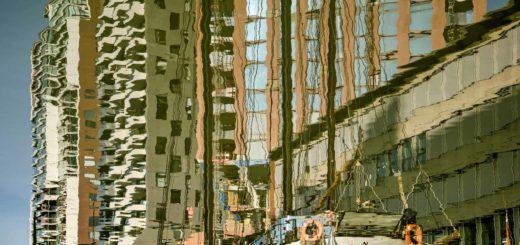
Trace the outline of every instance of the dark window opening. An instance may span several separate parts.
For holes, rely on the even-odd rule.
[[[154,1],[157,6],[162,9],[165,9],[166,5],[165,7],[165,1],[163,0],[156,0]]]
[[[165,219],[165,208],[161,207],[157,207],[156,210],[156,220],[160,221],[164,221]]]
[[[201,199],[201,192],[198,190],[196,190],[195,195],[195,206],[198,207]]]
[[[87,120],[85,122],[85,126],[88,127],[92,128],[96,128],[96,123],[95,121]]]
[[[156,138],[155,153],[158,154],[165,154],[165,152],[167,139],[168,138],[159,136]]]
[[[171,45],[170,48],[170,53],[173,54],[178,55],[180,51],[180,45]]]
[[[181,190],[173,189],[171,189],[170,192],[170,203],[176,204],[177,203],[181,203]]]
[[[156,98],[157,102],[156,113],[156,119],[161,119],[166,120],[167,118],[168,103],[166,95],[157,95]]]
[[[162,30],[155,30],[155,39],[156,43],[161,44],[166,44],[166,31]]]
[[[180,172],[182,171],[182,167],[181,158],[180,156],[176,156],[172,155],[170,161],[170,171],[171,173]]]
[[[171,121],[172,132],[171,133],[172,136],[180,136],[182,131],[182,125],[181,127],[182,122],[177,120],[172,120],[174,121]]]
[[[171,80],[170,81],[170,91],[173,93],[181,93],[181,83],[180,79],[173,79]]]
[[[185,148],[184,146],[185,150],[185,155],[189,155],[191,150],[191,138],[185,138]]]
[[[177,30],[179,29],[180,21],[180,15],[177,13],[171,13],[170,16],[170,29],[173,30]]]

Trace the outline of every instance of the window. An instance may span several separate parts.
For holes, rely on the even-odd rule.
[[[389,154],[390,163],[391,169],[393,173],[396,173],[400,171],[399,167],[398,158],[398,151],[397,147],[393,149],[392,149],[390,153]]]
[[[167,61],[164,58],[158,57],[156,59],[156,67],[155,65],[156,70],[156,74],[165,74],[166,69],[167,65]]]
[[[163,207],[157,207],[156,210],[156,220],[161,221],[165,220],[165,208]]]
[[[169,167],[170,173],[181,172],[182,170],[182,168],[181,157],[179,156],[172,155],[170,159],[170,169]]]
[[[98,222],[98,217],[89,217],[89,227],[92,227],[97,226]]]
[[[170,29],[173,30],[177,30],[179,29],[180,15],[177,13],[171,13],[170,16]]]
[[[132,217],[139,218],[145,218],[145,211],[132,211],[131,214]]]
[[[94,120],[96,115],[95,116],[95,112],[92,110],[85,110],[84,113],[84,117],[85,119]]]
[[[156,173],[156,186],[160,188],[162,188],[166,187],[166,174],[164,173]]]
[[[160,119],[165,120],[167,119],[167,113],[168,105],[167,96],[165,95],[157,95],[156,98],[156,119]]]
[[[185,138],[185,155],[189,155],[191,150],[191,138]]]
[[[377,177],[383,177],[388,176],[388,172],[386,154],[381,154],[377,156],[377,160],[376,167]]]
[[[170,91],[173,93],[181,93],[181,83],[180,79],[173,79],[171,80],[170,81]]]
[[[178,55],[180,51],[180,45],[171,45],[170,48],[170,53],[173,54]]]
[[[85,126],[88,127],[92,128],[96,128],[96,123],[95,121],[87,120],[85,122]]]
[[[181,190],[173,189],[171,189],[170,192],[170,203],[177,204],[177,203],[181,203]]]
[[[85,89],[84,96],[87,99],[95,99],[96,97],[96,90],[94,89]]]
[[[165,9],[166,5],[165,7],[165,1],[163,0],[156,0],[154,1],[157,6],[162,9]]]
[[[195,206],[198,207],[201,199],[201,192],[198,190],[196,190],[195,195]]]
[[[405,140],[402,146],[402,163],[403,171],[407,171],[411,169],[413,167],[412,154],[411,142],[410,139],[406,139],[408,140]]]
[[[426,135],[424,132],[416,137],[416,163],[419,164],[424,164],[426,161]]]
[[[176,120],[172,120],[174,121],[171,121],[172,132],[171,133],[172,136],[180,136],[182,131],[181,123],[183,122]]]
[[[165,154],[165,150],[167,141],[167,139],[168,138],[159,136],[156,138],[155,153],[158,154]]]
[[[154,33],[155,33],[155,42],[159,44],[165,44],[166,42],[166,31],[162,30],[160,30],[156,29]]]

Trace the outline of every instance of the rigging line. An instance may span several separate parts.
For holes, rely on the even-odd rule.
[[[345,194],[350,182],[351,182],[352,178],[352,174],[349,174],[347,180],[345,181],[345,185],[339,197],[339,200],[343,200],[342,199],[344,195]],[[334,212],[336,212],[339,207],[339,206],[341,202],[337,202],[336,205],[335,209],[334,207]]]
[[[454,231],[455,232],[457,232],[458,231],[450,217],[448,216],[446,212],[446,208],[444,205],[437,196],[434,190],[433,189],[433,185],[430,180],[430,176],[421,168],[421,171],[423,171],[426,177],[427,183],[428,183],[428,187],[434,198],[438,203],[441,211],[446,220],[447,220]]]
[[[203,79],[204,115],[203,114],[205,130],[203,134],[205,142],[209,144],[205,147],[203,156],[204,170],[204,187],[205,191],[204,206],[204,211],[206,219],[204,223],[205,239],[210,245],[214,244],[213,221],[214,194],[213,185],[213,173],[212,152],[212,139],[213,123],[212,114],[213,112],[211,94],[212,73],[210,65],[210,56],[201,54],[202,58],[203,74],[202,73]],[[202,35],[201,41],[201,46],[206,50],[210,50],[211,44],[211,31],[210,27],[211,17],[211,1],[199,1],[201,14],[200,25],[199,27]]]
[[[375,189],[371,182],[370,181],[371,178],[369,176],[366,172],[363,165],[362,167],[361,165],[361,169],[365,176],[365,178],[369,180],[368,183],[368,185],[375,196],[378,200],[381,206],[385,212],[389,212],[388,211],[384,203],[380,197],[375,190]]]
[[[409,199],[411,195],[414,191],[416,185],[418,185],[419,179],[420,175],[421,177],[422,172],[420,171],[419,171],[415,179],[415,181],[413,185],[411,186],[411,190],[409,192],[406,196],[406,200],[410,200]]]

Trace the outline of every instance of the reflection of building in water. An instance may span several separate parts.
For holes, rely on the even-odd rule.
[[[99,165],[103,189],[101,195],[101,215],[98,226],[101,240],[126,244],[134,242],[148,244],[201,239],[201,182],[199,165],[195,161],[195,123],[196,107],[193,103],[195,84],[194,34],[193,30],[195,2],[151,1],[124,1],[111,0],[104,3],[97,35],[100,54],[97,64],[100,93],[99,97],[102,102],[102,128],[100,132],[102,158]]]
[[[418,160],[432,176],[432,182],[457,179],[465,187],[463,173],[475,171],[475,178],[481,178],[479,165],[471,165],[475,170],[463,169],[471,162],[499,170],[502,159],[510,149],[500,148],[499,133],[487,136],[483,129],[490,106],[516,101],[517,87],[496,91],[514,81],[514,66],[502,71],[503,64],[516,64],[517,54],[510,51],[517,34],[478,48],[478,53],[460,53],[461,57],[449,56],[444,68],[424,81],[414,80],[415,88],[390,86],[377,90],[400,72],[409,72],[415,68],[407,65],[466,36],[468,23],[484,20],[485,12],[501,9],[508,1],[447,0],[417,1],[314,0],[290,1],[292,5],[282,13],[281,1],[265,0],[204,1],[130,0],[109,0],[98,3],[91,0],[87,9],[85,1],[70,5],[68,1],[53,1],[49,10],[50,27],[43,32],[41,41],[34,47],[33,116],[35,143],[35,192],[32,205],[33,237],[40,236],[55,241],[67,229],[63,236],[73,236],[69,229],[78,229],[78,242],[169,243],[180,241],[196,244],[203,240],[204,212],[214,219],[215,239],[250,239],[263,231],[269,222],[283,214],[282,189],[283,168],[278,148],[285,146],[292,157],[293,186],[285,191],[294,195],[292,203],[285,205],[297,213],[309,213],[338,170],[361,144],[365,168],[381,183],[375,187],[390,210],[395,208],[393,170],[403,170],[404,186],[416,173]],[[341,114],[383,93],[393,92],[353,115]],[[428,166],[447,162],[435,159],[441,152],[461,163],[447,166],[440,172]],[[473,139],[467,151],[476,158],[466,160],[455,153]],[[96,78],[90,77],[94,52],[94,29],[97,40]],[[460,128],[466,124],[474,125],[476,137],[466,136]],[[77,227],[70,222],[43,224],[65,216],[70,220],[79,219]],[[211,178],[201,179],[209,165],[215,170]],[[445,226],[436,215],[439,226],[424,221],[428,229]],[[503,116],[496,108],[496,130],[500,124]],[[416,206],[422,200],[416,193],[410,196]],[[205,195],[214,191],[214,199],[204,203]],[[287,133],[294,139],[291,145],[282,138]],[[492,59],[494,71],[483,69],[490,66],[486,58]],[[80,191],[79,200],[66,193]],[[205,5],[210,5],[209,16],[203,16]],[[363,189],[363,199],[371,199],[370,193]],[[79,81],[71,69],[78,65]],[[497,189],[505,178],[496,177]],[[215,207],[210,210],[202,210],[209,202]],[[457,135],[458,143],[444,135]],[[480,97],[466,95],[481,90]],[[486,139],[495,143],[488,151]],[[282,69],[285,63],[292,63],[290,69]],[[80,205],[77,215],[71,205]],[[438,198],[447,202],[448,193]],[[473,124],[465,120],[475,115]],[[485,193],[477,185],[475,193]],[[100,185],[98,197],[96,188],[91,183]],[[210,37],[206,45],[203,33]],[[446,81],[457,80],[456,86]],[[351,208],[345,200],[343,208]],[[289,43],[291,50],[282,50]],[[83,52],[74,52],[78,45]]]
[[[404,81],[401,86],[392,85],[376,94],[372,93],[351,102],[349,109],[337,111],[336,118],[346,118],[336,125],[336,135],[334,139],[336,166],[338,185],[333,193],[333,208],[340,210],[357,210],[361,202],[370,201],[376,210],[401,213],[404,207],[402,198],[406,199],[406,205],[418,211],[418,221],[426,231],[429,242],[443,235],[450,233],[457,227],[466,243],[500,244],[505,242],[507,229],[511,237],[520,238],[520,230],[517,226],[520,222],[520,200],[518,195],[520,179],[519,115],[520,107],[520,67],[518,61],[520,54],[520,31],[517,21],[491,33],[477,32],[479,25],[469,30],[488,35],[494,38],[477,43],[469,49],[461,50],[442,56],[443,63],[409,67],[414,77],[401,77]],[[325,193],[327,169],[326,162],[327,135],[326,128],[315,128],[315,134],[301,144],[296,141],[297,148],[293,153],[294,211],[300,214],[312,213]],[[360,160],[362,166],[355,166],[355,160]],[[286,181],[277,176],[276,183]],[[403,194],[398,190],[401,183],[403,187]],[[358,175],[345,173],[349,169]],[[274,150],[273,160],[278,157]]]
[[[98,157],[96,136],[97,120],[97,110],[96,89],[94,72],[95,44],[94,37],[98,11],[96,0],[71,2],[58,0],[49,3],[46,7],[45,16],[48,20],[48,26],[40,34],[40,40],[34,45],[32,53],[32,80],[31,89],[32,105],[31,120],[33,124],[33,164],[34,172],[32,184],[33,192],[31,203],[31,244],[84,244],[94,242],[96,237],[91,236],[95,230],[91,223],[97,214],[96,205],[97,184],[95,162]]]

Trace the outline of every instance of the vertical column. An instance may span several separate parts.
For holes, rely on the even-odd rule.
[[[410,0],[398,0],[398,11],[397,34],[397,63],[399,67],[408,63],[410,59],[409,40],[410,11]],[[441,0],[439,1],[445,1]]]
[[[379,52],[380,48],[379,44],[380,40],[378,29],[379,23],[378,3],[371,3],[367,2],[366,7],[366,13],[365,17],[366,29],[367,32],[365,37],[366,43],[366,49],[365,53],[368,65],[367,70],[367,84],[368,90],[372,90],[377,88],[377,84],[376,77],[379,73],[380,68],[379,59]],[[406,32],[408,32],[408,27],[406,27]],[[409,27],[409,19],[407,24]],[[404,30],[405,27],[400,27]]]
[[[246,53],[246,39],[245,26],[247,22],[246,1],[242,0],[234,0],[235,11],[234,12],[233,48],[233,77],[235,81],[236,91],[235,104],[236,116],[235,139],[235,154],[241,159],[245,157],[246,152],[247,118],[246,99],[247,93],[245,85],[244,73],[247,62]]]
[[[297,4],[295,32],[296,56],[296,89],[295,93],[296,99],[296,132],[301,132],[306,122],[306,118],[308,114],[307,101],[307,93],[306,89],[307,79],[307,71],[308,63],[306,39],[305,33],[307,26],[307,1],[297,1]]]
[[[445,40],[443,35],[446,25],[445,4],[445,0],[433,0],[432,3],[433,10],[433,14],[431,20],[431,26],[432,30],[431,31],[432,49],[435,50],[445,47]]]
[[[79,63],[78,65],[80,86],[78,104],[79,125],[78,150],[78,172],[79,177],[78,194],[79,201],[78,226],[78,244],[94,244],[97,238],[89,236],[91,233],[95,234],[96,229],[95,224],[89,225],[89,218],[97,219],[99,215],[99,202],[91,197],[97,196],[98,192],[96,186],[92,183],[99,178],[96,168],[93,164],[99,162],[99,142],[96,137],[99,125],[99,102],[97,99],[97,81],[95,67],[95,60],[98,55],[97,51],[96,28],[100,11],[101,4],[99,0],[89,0],[90,12],[90,19],[81,19],[79,23],[80,34],[79,45]],[[96,128],[85,127],[87,119],[95,122]],[[91,179],[87,178],[86,175],[95,178]]]
[[[279,44],[280,36],[280,22],[277,15],[279,9],[276,1],[272,0],[267,0],[267,30],[266,41],[267,53],[266,57],[267,77],[268,79],[266,88],[267,110],[267,145],[269,152],[279,146],[280,111],[279,110],[279,72],[280,42]],[[267,215],[272,219],[274,219],[276,214],[275,211],[275,181],[276,171],[275,162],[270,160],[269,163],[270,174],[268,198],[268,208]]]
[[[346,105],[348,101],[355,98],[355,89],[354,62],[355,56],[354,52],[355,46],[354,26],[355,10],[355,0],[342,0],[342,6],[341,15],[342,23],[341,27],[343,34],[343,60],[342,64],[343,68],[343,75],[344,81],[342,95],[342,105]]]
[[[473,6],[473,15],[472,20],[473,22],[477,22],[483,20],[485,15],[487,11],[487,0],[472,0]]]
[[[328,24],[329,18],[334,18],[334,13],[330,13],[330,5],[332,0],[324,0],[320,10],[319,19],[319,44],[320,70],[319,88],[320,104],[320,116],[324,116],[327,115],[329,104],[328,91],[335,88],[329,88],[328,78],[336,74],[329,74],[329,61],[328,63],[329,44],[331,36],[330,34],[334,30],[330,30]]]

